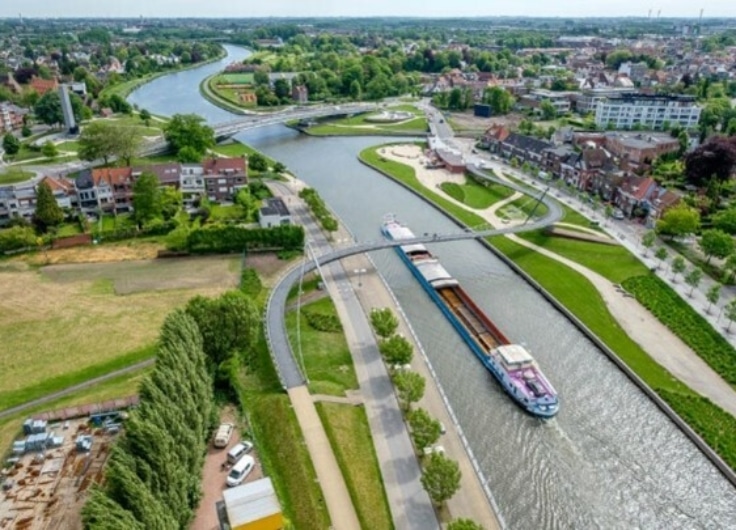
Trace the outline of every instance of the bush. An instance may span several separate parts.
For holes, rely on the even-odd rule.
[[[306,310],[302,310],[302,313],[305,317],[310,327],[318,331],[325,332],[338,332],[342,331],[342,325],[337,315],[331,314],[325,314],[314,311]]]
[[[13,227],[1,230],[0,233],[0,252],[10,252],[36,246],[37,242],[37,238],[33,229],[29,227],[17,226],[13,226]]]
[[[331,232],[338,230],[338,224],[336,219],[332,215],[326,206],[322,198],[318,195],[317,191],[311,188],[305,188],[299,192],[299,197],[303,199],[307,204],[312,212],[326,231]]]

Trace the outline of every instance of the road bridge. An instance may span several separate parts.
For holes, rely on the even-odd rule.
[[[269,346],[282,384],[285,389],[291,388],[305,384],[306,379],[299,366],[288,339],[285,321],[285,314],[287,298],[292,286],[296,284],[302,275],[335,261],[357,254],[411,244],[438,243],[480,238],[536,230],[550,225],[560,220],[564,213],[559,203],[547,195],[547,190],[537,193],[530,188],[512,183],[490,175],[477,166],[469,166],[467,170],[479,178],[501,184],[535,199],[548,208],[546,215],[535,221],[528,221],[523,224],[496,229],[492,228],[475,231],[468,228],[462,232],[443,234],[425,234],[412,239],[396,240],[378,240],[359,243],[316,256],[297,264],[281,277],[271,292],[267,305],[265,321]]]

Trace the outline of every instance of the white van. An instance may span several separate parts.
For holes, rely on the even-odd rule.
[[[227,455],[227,460],[228,464],[233,465],[237,463],[243,455],[247,454],[252,450],[253,446],[252,442],[246,441],[242,441],[237,444],[231,448]]]
[[[253,457],[248,455],[245,455],[238,461],[227,476],[227,486],[232,487],[240,485],[250,473],[253,469],[255,465],[255,461]]]

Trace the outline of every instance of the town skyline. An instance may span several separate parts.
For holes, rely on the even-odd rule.
[[[459,0],[450,4],[436,0],[409,0],[399,4],[385,0],[377,0],[368,4],[354,4],[339,2],[307,3],[290,0],[276,0],[264,5],[206,5],[194,0],[152,0],[144,2],[139,0],[111,5],[91,0],[78,0],[52,5],[43,0],[8,0],[0,8],[0,18],[12,18],[20,16],[28,18],[128,18],[135,17],[162,18],[181,17],[202,18],[235,17],[251,18],[266,17],[286,18],[295,17],[417,17],[436,18],[495,17],[499,16],[516,17],[557,17],[564,18],[622,17],[681,18],[698,19],[703,8],[703,18],[723,18],[736,17],[736,4],[719,0],[701,4],[677,0],[661,5],[625,0],[603,6],[580,0],[565,0],[554,3],[532,0],[521,2],[505,0],[481,6],[476,2],[468,0]]]

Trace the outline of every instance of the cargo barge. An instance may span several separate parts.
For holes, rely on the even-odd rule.
[[[409,244],[396,247],[396,251],[429,295],[481,362],[499,382],[504,389],[520,406],[533,415],[544,418],[552,418],[559,410],[558,395],[525,346],[511,343],[506,337],[480,309],[454,278],[444,268],[423,244]],[[382,225],[382,231],[385,237],[392,240],[414,239],[416,235],[392,216],[387,216]]]

